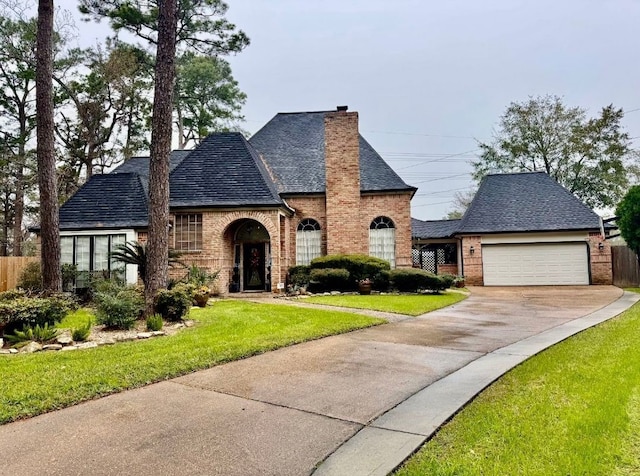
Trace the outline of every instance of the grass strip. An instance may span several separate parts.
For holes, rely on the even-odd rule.
[[[325,296],[316,296],[305,298],[304,302],[352,308],[373,310],[407,315],[416,316],[442,308],[456,303],[466,298],[468,295],[458,292],[446,292],[441,294],[401,295],[347,295]]]
[[[495,383],[464,409],[395,474],[402,475],[441,475],[516,474],[523,475],[576,474],[604,475],[619,474],[639,474],[640,416],[638,409],[640,390],[640,305],[636,305],[621,316],[571,338],[530,359]]]
[[[1,356],[0,361],[0,424],[72,405],[82,401],[159,381],[296,343],[383,323],[385,320],[349,313],[237,301],[221,301],[203,309],[193,308],[189,317],[196,321],[197,325],[172,336],[69,352],[44,352],[12,356]],[[80,320],[86,322],[87,315]]]

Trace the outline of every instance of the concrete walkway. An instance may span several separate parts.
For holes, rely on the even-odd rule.
[[[303,475],[314,472],[318,475],[388,474],[426,440],[446,420],[495,379],[540,350],[624,311],[640,298],[611,286],[548,288],[474,288],[469,299],[448,308],[416,318],[301,344],[61,410],[23,421],[0,426],[0,474],[92,474],[96,475],[139,474]]]

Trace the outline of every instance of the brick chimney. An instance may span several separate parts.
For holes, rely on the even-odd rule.
[[[327,254],[346,253],[357,253],[362,252],[366,236],[360,215],[360,180],[358,112],[347,112],[347,106],[338,106],[336,112],[327,113],[324,120],[325,134],[326,201],[327,239]]]

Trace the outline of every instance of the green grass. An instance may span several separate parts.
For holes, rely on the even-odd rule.
[[[398,475],[551,475],[640,475],[640,305],[636,305],[621,316],[559,344],[522,364],[489,388],[459,414],[398,471]]]
[[[465,294],[458,292],[448,292],[440,294],[408,295],[348,295],[324,296],[317,296],[306,298],[303,302],[362,309],[367,309],[416,316],[454,304],[466,298]]]
[[[85,325],[90,318],[93,326],[96,322],[95,315],[88,309],[82,308],[70,313],[60,322],[56,324],[56,328],[61,329],[68,329],[79,328]]]
[[[0,362],[0,424],[68,406],[85,400],[162,380],[299,342],[344,332],[381,323],[386,321],[355,314],[269,304],[259,304],[236,301],[221,301],[210,307],[192,310],[189,317],[198,322],[195,327],[186,329],[173,336],[70,352],[49,352],[1,357]]]

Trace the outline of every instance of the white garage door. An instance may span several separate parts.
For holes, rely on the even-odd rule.
[[[586,243],[538,243],[534,244],[514,244],[482,245],[482,252],[484,285],[584,285],[589,284],[588,254]]]

